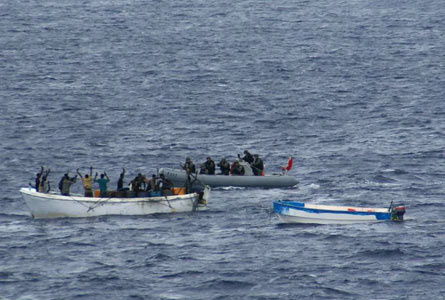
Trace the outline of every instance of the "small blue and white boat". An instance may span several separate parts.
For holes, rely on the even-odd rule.
[[[405,207],[403,206],[392,207],[392,205],[388,208],[369,208],[342,206],[333,206],[310,204],[292,201],[273,201],[274,211],[283,223],[301,223],[324,224],[344,224],[364,222],[395,221],[403,221],[403,216],[405,212]]]

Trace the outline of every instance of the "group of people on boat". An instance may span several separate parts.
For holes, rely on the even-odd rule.
[[[124,179],[126,171],[127,170],[123,169],[118,180],[116,194],[121,197],[137,196],[144,192],[144,194],[152,196],[163,196],[172,195],[171,189],[173,188],[173,183],[164,177],[164,173],[157,176],[154,174],[149,178],[140,173],[128,184],[128,187],[124,187]],[[93,167],[90,167],[89,172],[83,176],[79,171],[79,169],[76,169],[76,175],[72,177],[69,176],[69,172],[65,173],[60,180],[58,185],[61,195],[70,196],[70,189],[73,184],[77,182],[77,176],[81,179],[85,197],[93,197],[93,183],[97,183],[100,197],[108,197],[112,194],[108,191],[108,186],[110,179],[105,171],[98,177],[97,171],[94,177],[92,177],[93,171]],[[37,192],[48,193],[51,191],[50,181],[47,179],[51,171],[50,169],[44,170],[46,169],[42,166],[40,170],[36,175],[35,181],[35,185],[30,184]]]
[[[205,162],[200,165],[199,174],[215,175],[216,170],[216,166],[218,166],[221,172],[217,175],[236,175],[240,176],[247,175],[264,176],[264,165],[263,161],[258,154],[252,154],[246,149],[242,158],[238,153],[238,159],[234,160],[231,165],[226,158],[222,158],[215,166],[215,163],[211,157],[207,157]],[[193,174],[197,173],[195,165],[189,157],[187,157],[185,163],[182,167],[188,174]],[[250,167],[253,173],[254,174],[247,174],[245,166],[247,162]]]
[[[124,183],[125,169],[123,169],[119,177],[117,185],[117,192],[124,192],[129,191],[136,195],[142,192],[150,192],[154,196],[158,196],[162,195],[164,196],[168,195],[172,195],[171,190],[174,187],[172,182],[164,177],[164,174],[160,174],[159,176],[152,174],[151,178],[147,178],[146,176],[139,172],[130,182],[128,188],[124,188]]]
[[[49,192],[51,189],[50,182],[48,179],[49,173],[52,171],[49,169],[45,170],[43,166],[42,166],[40,170],[36,175],[34,188],[39,192]]]

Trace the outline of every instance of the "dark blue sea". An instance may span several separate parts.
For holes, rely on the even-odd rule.
[[[442,0],[331,1],[319,0],[164,1],[160,0],[4,0],[0,4],[0,300],[155,299],[445,299],[445,208],[445,6]],[[139,172],[150,176],[161,167],[178,168],[188,155],[198,165],[209,155],[216,161],[224,156],[232,160],[246,149],[263,157],[268,174],[278,172],[289,156],[295,157],[291,174],[299,180],[298,187],[285,189],[229,188],[213,189],[207,212],[128,217],[118,216],[33,220],[18,190],[32,182],[41,165],[51,169],[50,180],[53,190],[65,171],[73,175],[78,167],[84,174],[90,166],[108,173],[114,188],[122,167],[127,169],[127,182]],[[273,200],[297,200],[315,204],[386,207],[392,202],[406,205],[405,222],[344,225],[282,225],[272,212]],[[79,181],[72,190],[82,192]]]

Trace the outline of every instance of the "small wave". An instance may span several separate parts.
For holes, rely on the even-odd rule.
[[[313,227],[322,226],[322,224],[298,223],[279,223],[275,226],[279,229],[297,228],[309,228]],[[314,235],[315,237],[315,234]]]
[[[96,244],[91,242],[91,243],[86,242],[82,242],[78,241],[79,242],[70,242],[63,244],[69,247],[78,247],[76,246],[85,247],[96,247]]]
[[[7,280],[15,275],[13,274],[15,273],[8,271],[0,271],[0,279],[3,281]]]
[[[316,190],[320,188],[320,185],[316,184],[310,184],[308,187],[311,189]]]
[[[342,296],[340,297],[348,296],[352,296],[357,294],[353,293],[352,293],[348,291],[340,289],[341,288],[325,287],[323,288],[322,289],[324,295],[331,297],[337,297]]]
[[[212,280],[206,281],[196,287],[196,289],[203,290],[201,289],[207,290],[211,290],[236,291],[243,290],[252,288],[252,287],[256,285],[248,282],[236,280],[214,279]]]
[[[307,185],[303,186],[299,186],[298,189],[303,193],[312,193],[318,191],[320,189],[320,185],[312,183],[312,184]]]
[[[441,262],[436,262],[438,263],[429,263],[422,265],[417,266],[414,268],[415,272],[427,274],[437,275],[441,275],[443,274],[443,270],[445,270],[445,263]]]
[[[393,183],[397,182],[397,181],[388,177],[381,175],[376,175],[374,178],[375,181],[379,183]]]
[[[186,271],[169,274],[161,276],[161,278],[165,278],[168,279],[185,277],[196,276],[203,274],[205,274],[204,273],[200,271],[193,270],[191,271]]]
[[[389,259],[393,257],[398,257],[404,254],[404,252],[397,248],[395,249],[382,249],[366,250],[358,253],[358,256],[369,257],[382,258]]]
[[[171,258],[170,256],[162,253],[158,253],[150,257],[150,260],[160,260],[158,261],[170,260]]]

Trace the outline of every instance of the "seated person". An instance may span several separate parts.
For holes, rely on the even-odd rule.
[[[208,171],[206,167],[205,163],[204,163],[200,165],[200,170],[199,174],[208,174]]]
[[[231,169],[231,174],[234,175],[244,175],[244,168],[240,165],[238,160],[237,160],[232,164]]]
[[[220,167],[221,175],[229,175],[230,173],[230,165],[225,158],[222,158],[218,165]]]
[[[207,174],[211,175],[215,175],[215,164],[213,160],[212,161],[211,157],[207,157],[206,162],[204,164],[207,171]]]

